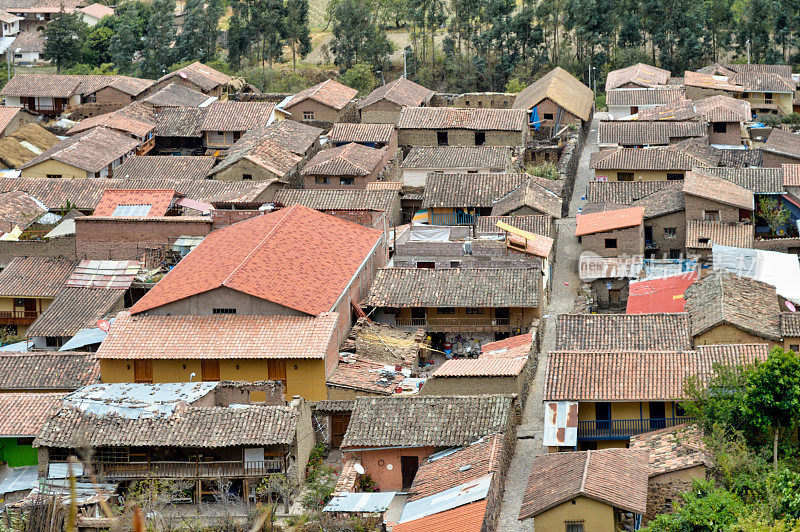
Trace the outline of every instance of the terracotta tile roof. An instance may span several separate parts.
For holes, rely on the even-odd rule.
[[[158,114],[157,123],[153,133],[156,137],[185,137],[198,138],[202,136],[201,125],[208,111],[207,107],[198,108],[196,107],[168,107],[160,110]]]
[[[242,101],[216,101],[210,105],[200,127],[202,131],[224,131],[243,132],[259,127],[267,126],[270,122],[275,106],[274,102],[243,102]]]
[[[419,169],[485,169],[496,172],[504,171],[510,165],[510,151],[508,147],[488,146],[444,146],[440,147],[413,147],[404,160],[401,167]]]
[[[696,121],[672,121],[660,120],[654,121],[633,120],[629,121],[600,121],[598,128],[599,144],[615,144],[623,146],[645,146],[668,145],[674,139],[682,139],[692,137],[703,137],[707,135],[707,126],[704,122]]]
[[[283,106],[288,110],[292,107],[306,100],[311,100],[332,108],[337,110],[341,110],[357,96],[358,91],[335,81],[331,79],[329,79],[321,83],[299,92],[293,96],[294,97]]]
[[[684,292],[697,278],[697,272],[695,271],[667,277],[636,281],[632,280],[629,284],[629,293],[626,312],[628,314],[673,313],[679,313],[684,311]]]
[[[133,313],[138,313],[214,289],[222,286],[302,312],[313,315],[331,311],[363,263],[383,237],[383,233],[298,205],[246,220],[212,232],[141,299],[131,309]],[[266,277],[274,280],[269,283],[262,283]]]
[[[275,201],[288,206],[296,204],[303,205],[309,208],[322,211],[331,210],[358,210],[381,211],[387,212],[391,219],[396,211],[398,202],[398,195],[396,191],[390,190],[334,190],[312,189],[284,189],[276,192]]]
[[[356,143],[349,143],[342,146],[326,149],[319,152],[302,168],[302,175],[365,176],[370,174],[383,163],[387,155],[387,149],[375,149]]]
[[[80,81],[78,76],[68,76],[44,74],[15,74],[9,82],[5,85],[0,93],[5,96],[29,96],[50,97],[67,98],[75,93]]]
[[[107,316],[113,309],[122,307],[124,302],[125,289],[114,289],[71,287],[64,287],[56,294],[55,298],[26,331],[25,336],[29,338],[50,336],[55,337],[67,337],[75,335],[82,328],[95,327],[98,320]]]
[[[645,350],[666,351],[691,349],[690,320],[686,313],[677,314],[598,314],[594,315],[576,314],[565,314],[557,316],[556,349],[562,351],[618,351]]]
[[[178,83],[171,83],[147,96],[140,101],[147,103],[156,107],[197,107],[209,100],[209,96]]]
[[[634,181],[630,182],[618,181],[591,181],[587,184],[586,195],[586,199],[587,203],[603,203],[607,202],[627,205],[665,188],[676,188],[680,189],[683,183],[671,181]]]
[[[84,7],[78,9],[78,10],[98,19],[101,19],[106,16],[114,16],[114,9],[99,3],[94,3]]]
[[[49,160],[54,160],[92,172],[98,172],[105,168],[114,161],[129,154],[139,145],[140,141],[118,132],[104,127],[97,127],[90,130],[71,136],[33,158],[20,168],[25,169]]]
[[[157,84],[172,78],[179,78],[184,79],[197,86],[201,87],[202,90],[208,92],[221,85],[231,85],[235,83],[234,79],[227,75],[200,62],[196,62],[173,72],[168,73],[157,80]]]
[[[782,182],[784,187],[789,186],[800,186],[800,164],[782,164],[783,178]]]
[[[57,411],[60,406],[65,395],[64,393],[2,393],[0,397],[0,437],[34,437],[39,433],[47,418]]]
[[[144,139],[156,128],[157,117],[154,109],[139,102],[133,102],[127,106],[112,112],[84,119],[68,130],[67,135],[73,135],[100,126],[113,130],[131,134]]]
[[[99,382],[100,376],[100,367],[98,361],[93,353],[64,352],[1,352],[0,357],[0,387],[3,391],[20,390],[64,390],[77,389],[81,387]]]
[[[684,98],[685,92],[683,87],[665,87],[654,89],[620,89],[608,91],[606,95],[607,99],[606,102],[608,106],[633,106],[664,105],[673,103]]]
[[[320,412],[351,412],[354,404],[354,400],[325,400],[312,403],[313,410]]]
[[[345,143],[349,142],[364,143],[389,143],[392,137],[395,133],[395,128],[393,124],[372,124],[350,123],[336,123],[327,134],[328,140],[333,143]]]
[[[712,73],[706,73],[686,71],[684,75],[684,83],[686,87],[691,86],[703,88],[707,88],[721,90],[731,92],[740,93],[744,91],[742,85],[737,83],[727,75],[716,75]]]
[[[605,90],[608,91],[618,88],[625,84],[632,83],[644,87],[656,87],[666,85],[671,75],[670,71],[646,64],[642,63],[638,63],[627,67],[615,70],[609,72],[606,79]]]
[[[583,84],[576,78],[558,66],[527,87],[515,97],[513,109],[529,110],[545,99],[549,99],[582,120],[588,120],[594,104],[594,95],[591,89]]]
[[[504,234],[505,232],[497,227],[497,222],[502,222],[527,232],[552,238],[554,235],[553,221],[551,217],[546,215],[519,215],[515,216],[480,216],[476,218],[476,234]]]
[[[526,366],[527,362],[527,357],[510,358],[488,357],[483,357],[476,359],[457,359],[445,361],[431,376],[431,378],[490,377],[509,377],[518,376]]]
[[[694,109],[698,116],[704,118],[709,122],[748,122],[752,120],[752,113],[750,103],[746,100],[738,99],[723,95],[716,95],[694,101]]]
[[[175,190],[169,189],[112,189],[108,188],[104,192],[94,210],[93,215],[98,216],[115,216],[116,208],[128,206],[141,206],[150,207],[142,217],[164,217],[172,205],[176,195]],[[130,214],[116,214],[120,216],[131,216]],[[132,216],[140,216],[137,213]]]
[[[150,417],[132,419],[112,414],[100,415],[82,411],[66,405],[50,416],[43,425],[35,443],[39,446],[52,447],[80,448],[85,446],[98,447],[136,446],[147,447],[196,447],[205,448],[245,446],[289,445],[295,439],[299,414],[298,410],[290,406],[252,405],[237,407],[184,407],[178,415]]]
[[[485,498],[479,501],[455,507],[448,510],[394,525],[392,532],[415,532],[419,531],[432,532],[451,532],[455,530],[462,532],[482,532],[487,510],[487,502]]]
[[[16,225],[23,230],[33,223],[42,215],[49,210],[35,198],[22,191],[8,191],[10,192],[0,193],[0,233],[5,232],[11,232]]]
[[[504,433],[493,433],[456,450],[443,451],[427,458],[420,466],[408,491],[408,501],[412,501],[427,497],[478,479],[488,474],[498,473],[503,459]]]
[[[720,155],[719,165],[725,167],[746,168],[759,166],[762,164],[763,156],[762,150],[758,149],[722,149],[717,151]]]
[[[694,166],[705,166],[714,165],[720,156],[709,156],[680,149],[679,147],[672,146],[665,148],[651,148],[647,149],[631,148],[620,148],[600,151],[592,153],[590,157],[590,168],[597,170],[653,170],[657,171],[672,170],[690,170]]]
[[[35,297],[44,297],[51,298],[55,296],[64,284],[79,261],[50,258],[30,257],[16,257],[0,273],[0,294],[4,296]]]
[[[444,447],[465,445],[494,432],[504,432],[507,428],[511,413],[511,397],[506,395],[480,395],[476,396],[443,396],[427,397],[421,396],[369,397],[361,396],[356,398],[347,431],[342,442],[341,448],[376,447]]]
[[[301,163],[302,158],[286,148],[271,140],[266,128],[260,127],[247,132],[229,148],[224,159],[219,165],[208,171],[208,176],[214,176],[241,161],[246,160],[265,169],[280,178],[284,178]]]
[[[800,337],[800,314],[796,313],[791,313],[781,312],[781,333],[782,337]]]
[[[335,312],[317,317],[280,315],[265,316],[238,315],[184,315],[180,316],[132,315],[127,312],[120,312],[97,353],[98,359],[236,359],[241,358],[264,359],[283,359],[302,358],[323,359],[335,335],[338,316]]]
[[[389,83],[376,88],[362,100],[358,102],[358,107],[361,108],[371,105],[381,100],[386,100],[402,107],[410,107],[421,106],[429,102],[435,92],[411,81],[406,78],[399,78]]]
[[[495,201],[511,192],[531,179],[531,175],[516,173],[478,173],[474,174],[432,174],[427,177],[422,203],[422,208],[441,207],[492,207]]]
[[[523,131],[527,126],[526,112],[521,109],[458,108],[440,107],[405,107],[401,111],[397,126],[398,129],[456,129],[506,131]]]
[[[581,496],[601,502],[620,509],[638,514],[644,514],[646,510],[648,478],[648,462],[646,453],[627,449],[606,449],[597,451],[550,453],[535,457],[520,511],[519,519],[528,519],[567,501]]]
[[[115,169],[115,178],[130,179],[205,179],[207,174],[217,161],[214,157],[196,156],[138,156],[134,155],[126,159],[120,166]]]
[[[800,135],[776,128],[775,127],[770,134],[766,142],[761,148],[762,151],[782,155],[800,160]]]
[[[677,426],[631,436],[629,448],[633,450],[646,451],[649,456],[649,473],[650,477],[703,465],[713,467],[713,458],[707,450],[702,438],[702,433],[697,425],[679,425]]]
[[[304,156],[313,145],[318,141],[324,130],[320,128],[315,127],[299,122],[291,120],[285,120],[278,122],[274,122],[265,129],[266,138],[278,145],[297,155]]]
[[[726,180],[751,191],[755,194],[781,194],[785,193],[783,179],[785,175],[785,171],[780,168],[766,168],[746,167],[742,168],[724,167],[699,167],[692,170],[703,175],[709,175]]]
[[[396,192],[401,193],[403,187],[403,183],[399,181],[375,181],[371,182],[367,182],[365,185],[365,190],[391,190]],[[407,196],[407,193],[402,195]],[[420,197],[422,195],[416,195]]]
[[[580,236],[637,226],[643,223],[644,207],[632,207],[628,208],[595,213],[580,214],[577,219],[575,235]]]
[[[562,210],[562,200],[560,195],[546,188],[547,184],[544,178],[533,177],[506,195],[497,199],[494,203],[491,212],[491,216],[505,216],[519,209],[526,207],[555,218],[560,218]]]
[[[514,336],[501,340],[484,344],[481,348],[481,353],[478,357],[509,357],[526,356],[530,353],[531,345],[533,341],[532,333],[528,333]]]
[[[328,386],[347,388],[372,394],[391,395],[395,394],[395,386],[404,380],[403,374],[398,372],[392,373],[390,378],[383,378],[381,371],[386,366],[384,363],[363,358],[359,358],[354,361],[340,362],[335,370],[326,381]]]
[[[648,219],[668,214],[685,210],[685,196],[679,185],[672,187],[666,187],[633,202],[633,207],[642,207],[644,210],[644,218]]]
[[[775,287],[771,285],[724,271],[716,271],[692,284],[685,292],[685,308],[690,317],[692,326],[692,336],[697,336],[719,325],[727,324],[763,338],[777,340],[781,339],[780,319],[781,314]],[[758,320],[753,319],[754,313],[758,316]]]
[[[697,170],[689,172],[685,175],[683,187],[684,194],[698,197],[733,206],[742,209],[753,210],[755,207],[753,192],[730,181]]]
[[[686,398],[685,387],[687,378],[697,376],[704,382],[714,374],[716,365],[732,366],[751,363],[766,356],[768,345],[761,348],[732,344],[724,349],[713,349],[693,351],[637,351],[621,352],[609,351],[551,352],[548,361],[544,397],[544,401],[669,401]]]
[[[686,237],[686,247],[694,249],[711,249],[715,244],[735,247],[752,248],[754,239],[754,229],[752,224],[744,223],[731,223],[691,220],[687,222]]]
[[[530,308],[539,306],[539,293],[541,289],[541,272],[534,268],[463,268],[441,269],[391,268],[378,269],[365,305],[379,307],[501,307]]]
[[[43,32],[37,31],[23,31],[17,35],[9,47],[14,50],[15,53],[41,53],[44,51],[46,40]]]
[[[60,4],[51,0],[5,0],[0,7],[3,11],[17,13],[57,13],[63,9],[66,13],[71,13],[83,3],[76,0],[67,0]]]
[[[0,106],[0,132],[4,132],[9,125],[17,116],[21,112],[23,108],[15,106]]]

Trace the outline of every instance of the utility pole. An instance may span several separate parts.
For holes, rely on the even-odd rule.
[[[747,52],[747,62],[748,66],[751,62],[750,51],[750,39],[748,38],[746,42]]]
[[[407,56],[408,50],[407,48],[403,50],[403,64],[404,72],[403,77],[407,79]]]
[[[596,67],[592,67],[593,74],[594,90],[594,95],[595,101],[597,97],[596,93],[597,91],[596,84]]]

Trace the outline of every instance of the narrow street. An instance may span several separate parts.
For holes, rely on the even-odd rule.
[[[546,452],[542,444],[542,433],[544,413],[543,398],[547,353],[555,348],[556,315],[571,312],[579,283],[576,266],[582,249],[574,235],[576,223],[576,215],[583,202],[581,198],[592,175],[589,165],[590,154],[597,150],[597,124],[599,119],[596,114],[580,160],[573,195],[570,203],[568,217],[556,221],[556,251],[553,271],[551,299],[543,320],[544,333],[537,368],[518,431],[517,447],[507,476],[499,523],[499,531],[533,530],[533,526],[525,526],[517,520],[534,456]]]

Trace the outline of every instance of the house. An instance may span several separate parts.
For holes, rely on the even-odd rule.
[[[754,227],[753,223],[708,221],[702,220],[686,220],[686,249],[688,255],[698,259],[709,259],[714,245],[722,245],[743,248],[752,248],[754,241]]]
[[[76,10],[82,15],[83,21],[91,27],[96,25],[98,23],[105,17],[110,16],[114,16],[114,9],[105,5],[98,3],[94,3],[87,6],[79,8]]]
[[[32,159],[20,167],[21,177],[50,178],[100,178],[113,177],[116,169],[127,157],[131,156],[140,145],[139,141],[116,131],[101,126],[67,138]]]
[[[353,142],[372,148],[380,149],[387,148],[392,153],[396,152],[398,148],[398,136],[394,124],[368,124],[346,123],[336,123],[327,134],[328,141],[335,146],[339,146]]]
[[[26,31],[18,34],[8,48],[8,53],[12,53],[12,62],[16,65],[36,65],[45,62],[42,57],[44,51],[46,39],[43,32],[37,31]]]
[[[338,339],[344,340],[352,324],[350,307],[366,295],[376,270],[386,262],[384,233],[333,217],[300,205],[293,205],[215,230],[133,306],[130,312],[135,315],[146,312],[150,315],[199,315],[220,314],[317,316],[333,311],[339,314]],[[259,280],[274,275],[277,281],[265,284]]]
[[[171,84],[177,84],[219,99],[227,99],[229,93],[244,88],[244,82],[240,80],[227,75],[200,62],[195,62],[177,70],[166,74],[153,83],[146,94],[150,95]]]
[[[540,317],[543,285],[541,268],[532,267],[500,268],[460,268],[440,269],[418,268],[386,268],[378,270],[368,296],[364,301],[365,305],[377,308],[375,320],[403,327],[423,327],[428,331],[444,333],[493,333],[496,340],[511,334],[521,334],[528,331],[535,320]]]
[[[224,181],[279,181],[284,184],[298,179],[297,175],[303,159],[286,148],[272,141],[266,127],[260,127],[248,131],[228,149],[221,163],[206,173],[208,178]]]
[[[115,177],[119,179],[144,180],[151,179],[175,179],[194,180],[205,179],[216,162],[215,157],[195,156],[142,156],[134,155],[126,159],[115,171]]]
[[[675,511],[673,501],[677,499],[680,493],[690,491],[694,480],[705,480],[710,470],[714,465],[713,458],[706,446],[700,428],[696,425],[685,424],[631,436],[629,449],[646,452],[649,456],[649,471],[647,505],[647,510],[643,518],[643,524],[646,524],[658,515]]]
[[[480,395],[474,396],[401,397],[356,397],[349,424],[341,446],[343,464],[355,458],[383,491],[406,490],[410,488],[423,460],[444,449],[466,445],[491,434],[501,432],[509,439],[514,432],[510,397],[501,395]]]
[[[485,174],[432,174],[428,176],[422,200],[422,209],[427,210],[429,223],[440,225],[472,225],[476,217],[491,215],[496,200],[504,197],[532,179],[531,175],[516,173],[487,173]]]
[[[585,250],[593,252],[602,257],[616,257],[622,255],[644,255],[644,207],[629,207],[627,208],[580,214],[577,219],[575,234]]]
[[[76,261],[50,258],[26,257],[19,257],[12,260],[0,273],[0,324],[10,330],[12,334],[23,336],[28,328],[51,303],[68,278],[77,263]]]
[[[605,85],[605,92],[621,89],[653,89],[667,86],[669,83],[671,72],[654,66],[642,63],[637,63],[627,67],[608,72]]]
[[[20,29],[19,24],[25,19],[22,17],[13,15],[3,10],[0,14],[0,22],[2,22],[2,26],[0,26],[0,37],[12,37],[20,33]]]
[[[687,314],[597,314],[593,315],[567,314],[558,315],[556,329],[556,350],[565,352],[606,351],[636,352],[683,351],[690,350],[692,346],[690,333],[691,323]]]
[[[661,106],[648,108],[639,112],[638,119],[652,121],[664,120],[669,121],[699,121],[707,124],[707,135],[710,144],[724,146],[741,146],[748,137],[747,124],[752,121],[752,112],[749,102],[723,95],[717,95],[697,100],[678,99]]]
[[[83,260],[76,267],[52,301],[42,312],[26,331],[26,337],[32,340],[34,348],[41,349],[60,347],[80,330],[95,325],[101,319],[125,307],[126,297],[129,301],[131,296],[128,291],[140,269],[140,263],[136,261]]]
[[[41,216],[48,212],[47,208],[35,198],[22,191],[15,190],[0,194],[0,234],[17,232],[22,233],[31,226],[34,225]]]
[[[32,114],[26,111],[22,107],[4,106],[0,106],[0,138],[6,137],[14,133],[24,125],[34,122],[35,118]]]
[[[206,152],[203,141],[203,134],[201,126],[208,111],[208,107],[164,107],[159,111],[156,126],[153,132],[155,139],[155,150],[158,155],[204,155]]]
[[[161,110],[168,107],[206,107],[218,99],[214,96],[210,96],[179,83],[171,83],[148,94],[139,101],[156,109]]]
[[[267,102],[216,101],[210,105],[199,128],[203,133],[203,142],[205,147],[209,149],[228,149],[247,132],[253,129],[269,125],[274,120],[274,103]]]
[[[477,389],[484,393],[508,394],[515,395],[520,402],[526,379],[530,377],[528,359],[527,354],[516,358],[482,356],[476,359],[457,359],[447,360],[431,374],[420,390],[420,395],[427,396],[456,395],[474,393]]]
[[[753,222],[755,205],[753,192],[730,181],[705,173],[701,169],[687,173],[684,180],[683,189],[685,200],[686,219],[728,223]]]
[[[793,313],[782,312],[780,316],[781,322],[781,335],[783,338],[783,349],[791,350],[796,353],[800,353],[800,315]]]
[[[781,313],[775,287],[769,284],[730,273],[726,271],[715,271],[689,286],[685,292],[685,310],[691,319],[691,333],[695,345],[720,344],[748,344],[763,343],[776,344],[781,342]]]
[[[25,2],[10,2],[4,5],[3,11],[8,14],[20,18],[19,27],[21,31],[44,31],[47,24],[57,16],[59,12],[64,11],[68,13],[72,13],[83,3],[76,0],[68,0],[64,2],[53,2],[45,1],[34,4]]]
[[[120,483],[151,478],[179,479],[188,483],[194,503],[201,503],[203,492],[220,493],[228,489],[219,484],[230,480],[232,489],[247,501],[262,477],[275,473],[285,475],[300,483],[305,478],[305,467],[314,442],[309,405],[299,398],[283,403],[278,383],[245,384],[220,382],[165,384],[96,384],[84,387],[66,396],[61,406],[44,424],[35,442],[40,453],[39,476],[46,478],[49,471],[87,447],[94,451],[91,471],[82,471],[82,476],[89,477],[97,475]],[[249,395],[260,388],[267,391],[267,404],[252,404]]]
[[[503,491],[505,474],[508,466],[507,458],[512,451],[506,444],[503,433],[495,433],[479,439],[465,446],[432,455],[421,464],[412,484],[398,523],[392,529],[397,532],[411,532],[419,530],[443,530],[447,528],[471,532],[496,529]]]
[[[475,219],[475,232],[477,236],[488,235],[500,235],[505,233],[505,230],[499,228],[497,223],[502,222],[526,232],[553,238],[555,235],[554,220],[549,216],[543,215],[523,215],[519,216],[480,216]]]
[[[560,196],[562,184],[552,180],[535,176],[531,176],[529,180],[504,196],[499,198],[494,202],[490,216],[512,216],[545,215],[555,218],[560,218],[563,209],[562,200]]]
[[[267,138],[298,156],[304,161],[308,161],[321,147],[321,137],[324,130],[299,122],[285,120],[271,123],[266,129]]]
[[[429,105],[435,92],[413,82],[406,78],[402,77],[387,84],[378,87],[363,99],[359,101],[357,105],[362,123],[369,124],[396,124],[403,107],[423,107]]]
[[[611,90],[606,93],[606,104],[612,119],[619,120],[652,108],[668,105],[683,99],[685,95],[683,88],[678,86],[669,86],[662,88],[630,89],[623,89]]]
[[[379,149],[370,148],[357,143],[349,143],[341,146],[320,151],[304,166],[301,172],[303,179],[304,188],[309,189],[365,189],[368,183],[377,181],[383,177],[390,158],[394,155],[387,148]]]
[[[661,120],[657,121],[629,120],[622,121],[616,120],[600,121],[598,128],[598,141],[601,148],[615,147],[630,148],[641,148],[657,146],[665,146],[673,143],[691,138],[701,138],[707,135],[707,126],[704,122],[696,121],[671,121]]]
[[[514,102],[513,109],[525,111],[531,132],[538,131],[543,127],[553,136],[566,126],[573,124],[580,125],[590,120],[594,107],[594,94],[591,89],[583,84],[576,78],[560,67],[556,67],[518,94]]]
[[[281,103],[278,107],[282,113],[288,114],[290,119],[300,122],[308,122],[329,125],[339,121],[346,114],[353,110],[355,105],[354,99],[357,95],[358,91],[328,78],[328,80],[301,91]]]
[[[762,167],[778,168],[785,164],[797,164],[800,160],[800,135],[783,130],[779,128],[774,128],[765,142],[761,147],[763,153],[762,158]]]
[[[672,313],[679,313],[684,312],[685,299],[684,295],[686,290],[698,277],[697,270],[668,276],[637,280],[631,280],[629,284],[626,313],[631,314]]]
[[[404,186],[425,187],[427,175],[431,173],[453,173],[457,174],[476,173],[498,173],[505,172],[511,164],[511,151],[508,147],[494,146],[439,146],[435,147],[416,147],[411,149],[404,159],[401,166]]]
[[[708,151],[700,146],[679,144],[667,147],[659,147],[647,149],[629,148],[620,148],[603,150],[590,154],[590,167],[595,173],[595,181],[616,181],[681,180],[688,171],[694,166],[718,166],[719,160],[719,155]]]
[[[517,109],[474,109],[439,107],[406,107],[401,110],[397,125],[399,144],[406,154],[413,147],[432,146],[524,146],[529,135],[525,110]]]
[[[695,72],[686,71],[684,77],[687,97],[694,100],[707,96],[721,94],[748,101],[755,116],[775,114],[785,116],[791,113],[795,86],[789,65],[715,64]]]
[[[84,119],[68,130],[66,135],[71,136],[99,127],[125,134],[139,141],[140,145],[136,148],[136,155],[144,155],[151,151],[155,145],[154,131],[157,125],[157,115],[154,109],[138,102],[134,102],[118,110]]]
[[[46,417],[58,408],[64,395],[68,392],[99,381],[99,364],[92,354],[67,352],[45,354],[29,352],[1,352],[0,360],[0,416],[3,420],[0,424],[0,460],[12,468],[36,465],[38,461],[37,452],[32,443]]]
[[[401,224],[401,216],[400,197],[395,190],[334,190],[312,189],[284,189],[276,192],[275,197],[275,202],[288,206],[298,204],[347,220],[384,231]]]
[[[558,418],[546,414],[556,411],[559,404],[578,411],[570,416],[577,419],[566,438],[555,439],[545,438],[544,444],[553,452],[565,447],[581,450],[625,447],[632,436],[646,432],[676,426],[690,421],[681,408],[681,402],[687,399],[686,383],[689,378],[699,378],[699,385],[705,385],[721,366],[736,366],[766,359],[769,348],[766,344],[699,345],[697,350],[672,351],[644,349],[614,350],[591,349],[567,351],[554,351],[549,354],[544,395],[546,409],[545,422],[545,435],[550,427],[558,427]],[[648,315],[624,315],[638,317]]]
[[[637,530],[641,516],[646,512],[648,480],[648,467],[646,452],[623,449],[608,449],[599,451],[571,452],[541,455],[534,458],[519,515],[521,522],[532,518],[538,530],[612,530],[622,527],[629,530]]]

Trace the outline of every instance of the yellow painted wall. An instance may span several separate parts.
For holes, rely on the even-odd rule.
[[[25,169],[21,170],[21,177],[27,178],[29,177],[42,178],[46,178],[48,174],[53,175],[61,175],[65,178],[86,178],[87,174],[85,170],[54,160],[47,160]]]
[[[286,395],[287,399],[297,394],[309,401],[318,401],[327,399],[325,379],[325,365],[323,360],[313,359],[286,359]],[[153,361],[153,381],[158,382],[188,382],[192,372],[196,374],[192,381],[198,382],[201,378],[201,361],[197,359],[161,359]],[[267,361],[263,359],[231,359],[220,361],[220,379],[225,380],[235,380],[248,381],[269,380]],[[121,359],[101,359],[101,382],[133,382],[134,378],[133,361]],[[257,395],[253,400],[258,400]]]
[[[634,181],[667,181],[667,173],[679,173],[685,175],[685,171],[681,170],[660,171],[646,170],[598,170],[595,170],[595,177],[606,177],[608,181],[618,181],[618,172],[634,174]]]
[[[697,336],[693,339],[695,345],[707,345],[767,343],[771,345],[778,344],[778,342],[774,342],[761,337],[750,334],[728,324],[721,324]]]
[[[579,497],[561,504],[534,517],[534,526],[537,531],[565,531],[566,523],[571,521],[582,522],[584,532],[610,532],[615,530],[614,511],[613,507],[597,501],[583,497]]]

